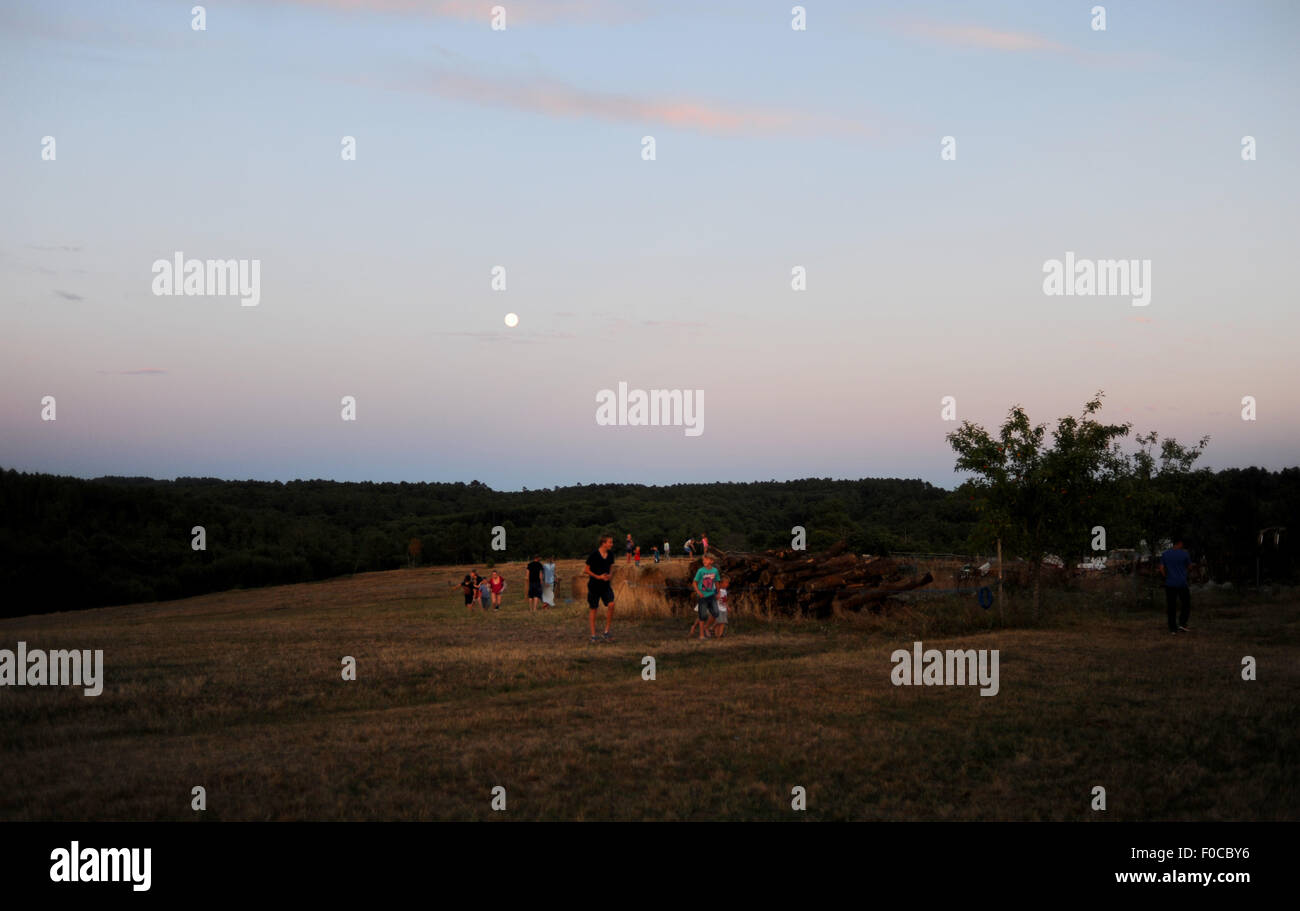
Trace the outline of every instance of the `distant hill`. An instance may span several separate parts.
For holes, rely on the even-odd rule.
[[[90,480],[0,470],[0,583],[6,592],[4,613],[8,616],[182,597],[227,589],[318,580],[356,572],[391,569],[411,564],[461,563],[524,558],[536,550],[571,558],[588,553],[601,533],[616,534],[620,553],[624,534],[631,532],[647,559],[666,539],[678,554],[686,538],[706,533],[718,547],[754,549],[790,545],[792,526],[806,527],[809,549],[819,549],[843,537],[860,552],[952,550],[964,547],[975,518],[952,493],[918,480],[804,480],[784,482],[685,484],[660,487],[626,484],[600,484],[515,492],[496,491],[481,483],[365,483],[310,480],[285,483],[188,478],[173,481],[109,476]],[[505,528],[506,551],[491,550],[493,528]],[[207,550],[192,550],[192,528],[203,526]],[[419,539],[418,556],[411,556],[411,540]]]
[[[302,582],[404,566],[526,559],[533,552],[576,558],[590,551],[601,533],[615,534],[619,552],[629,531],[650,560],[650,548],[667,540],[677,554],[686,538],[704,533],[720,548],[753,550],[790,545],[793,526],[806,528],[808,549],[818,551],[843,538],[856,552],[991,552],[991,541],[964,488],[950,492],[919,480],[871,479],[669,485],[599,484],[536,490],[496,491],[481,483],[274,482],[106,477],[89,480],[0,469],[0,587],[7,616],[177,598],[236,588]],[[1300,550],[1300,468],[1274,472],[1251,468],[1196,472],[1195,494],[1179,502],[1179,528],[1189,533],[1194,559],[1204,554],[1217,580],[1254,581],[1257,555],[1264,580],[1294,579]],[[1287,525],[1277,548],[1257,546],[1258,528]],[[1137,537],[1110,522],[1110,546],[1131,546]],[[490,548],[496,526],[505,529],[506,551]],[[192,528],[204,528],[206,550],[192,549]],[[1081,534],[1079,559],[1089,540]]]

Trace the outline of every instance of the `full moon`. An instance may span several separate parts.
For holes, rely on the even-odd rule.
[[[504,317],[504,321],[507,326],[512,328],[518,325],[519,319],[516,313],[509,313]]]

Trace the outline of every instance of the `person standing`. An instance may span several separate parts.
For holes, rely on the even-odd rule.
[[[717,604],[718,614],[716,623],[713,629],[714,638],[721,638],[725,635],[728,622],[729,601],[728,590],[730,583],[730,576],[722,575],[717,595]]]
[[[549,562],[542,564],[542,593],[541,597],[543,609],[555,607],[555,589],[557,581],[555,556],[550,556]]]
[[[712,626],[716,623],[718,615],[717,596],[721,571],[715,566],[712,555],[704,554],[701,559],[703,564],[693,578],[693,586],[696,596],[700,599],[698,603],[698,616],[700,623],[700,639],[709,638]]]
[[[506,582],[504,578],[497,570],[493,570],[489,584],[494,610],[499,611],[501,608],[501,601],[502,595],[506,587]]]
[[[464,601],[466,608],[471,609],[478,597],[476,575],[472,570],[470,574],[466,574],[461,584],[461,589],[464,596]]]
[[[629,532],[626,537],[625,547],[626,553],[626,561],[629,565],[632,563],[635,546],[633,539]]]
[[[688,560],[693,557],[693,550],[694,538],[688,538],[683,546]]]
[[[613,535],[606,535],[601,538],[598,548],[588,556],[583,570],[588,578],[588,589],[587,598],[589,610],[590,643],[596,643],[602,639],[606,641],[612,640],[611,626],[614,609],[614,595],[612,589],[612,569],[615,559],[612,555]],[[598,606],[601,602],[605,603],[607,612],[605,632],[599,639],[596,634],[596,623]]]
[[[663,546],[663,557],[666,562],[670,559],[670,544],[668,540],[665,540]]]
[[[701,536],[702,554],[707,554],[709,549],[709,545],[708,538],[706,534],[702,534]]]
[[[543,566],[538,555],[534,555],[526,567],[528,591],[528,602],[530,611],[536,611],[543,592]]]
[[[1173,542],[1173,546],[1161,554],[1159,571],[1164,580],[1168,626],[1171,634],[1190,631],[1187,626],[1190,614],[1190,595],[1188,573],[1191,564],[1190,555],[1185,549],[1183,540],[1180,536]],[[1181,604],[1181,611],[1177,610]]]

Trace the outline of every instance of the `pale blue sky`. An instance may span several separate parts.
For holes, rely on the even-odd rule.
[[[1299,11],[1295,4],[1107,3],[1107,31],[1092,31],[1088,3],[808,3],[808,31],[791,31],[788,3],[507,3],[508,30],[489,29],[490,1],[385,2],[377,12],[343,0],[207,4],[207,31],[190,30],[190,2],[42,3],[0,1],[0,314],[0,466],[68,474],[481,481],[503,488],[583,482],[899,476],[954,483],[939,399],[956,395],[959,418],[994,424],[1018,401],[1040,422],[1077,410],[1098,387],[1108,391],[1105,416],[1190,439],[1211,434],[1207,465],[1295,465],[1300,436],[1296,288]],[[704,389],[706,433],[695,439],[669,428],[599,428],[595,393],[625,380],[633,387]],[[1145,309],[1118,298],[1046,298],[1041,264],[1070,250],[1081,257],[1151,259],[1153,296]],[[197,258],[260,258],[262,303],[151,295],[151,263],[179,251]],[[358,422],[338,419],[342,395],[358,396]],[[58,421],[40,422],[41,396],[57,396]],[[1240,421],[1240,398],[1258,398],[1259,421]],[[808,291],[790,291],[791,266],[808,268]],[[508,268],[508,291],[489,290],[492,266]],[[1257,137],[1258,161],[1241,161],[1241,136]],[[939,160],[942,136],[957,137],[957,161]],[[357,161],[340,160],[341,136],[357,137]],[[640,159],[641,136],[656,137],[657,161]],[[44,135],[56,137],[57,161],[40,160]]]

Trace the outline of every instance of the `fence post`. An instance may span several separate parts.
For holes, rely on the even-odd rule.
[[[999,617],[1000,624],[1004,625],[1003,588],[1003,564],[1001,540],[999,535],[997,539],[998,584],[998,595]]]

